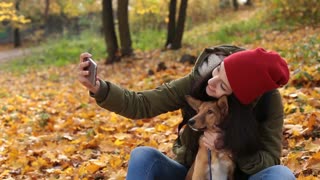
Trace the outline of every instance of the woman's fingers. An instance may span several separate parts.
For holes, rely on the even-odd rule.
[[[90,53],[86,52],[85,53],[81,53],[80,56],[80,63],[84,61],[84,59],[88,57],[92,57],[92,55]]]
[[[78,66],[78,70],[80,71],[85,69],[83,68],[87,68],[85,67],[89,66],[90,63],[87,61],[83,62],[80,62]]]
[[[215,145],[214,143],[217,137],[217,133],[215,132],[209,131],[205,131],[204,134],[203,140],[204,144],[207,148],[211,150],[215,149]]]
[[[97,77],[96,85],[90,84],[92,83],[88,80],[87,76],[90,75],[90,72],[87,70],[84,69],[90,65],[90,63],[89,61],[85,61],[85,58],[91,57],[93,56],[89,53],[85,52],[80,54],[80,60],[77,71],[79,72],[77,73],[79,82],[84,86],[90,91],[94,93],[95,93],[99,90],[100,86],[100,82]]]
[[[219,149],[223,148],[224,143],[223,140],[223,136],[222,131],[205,131],[204,134],[203,138],[203,142],[206,147],[211,150],[215,149]]]

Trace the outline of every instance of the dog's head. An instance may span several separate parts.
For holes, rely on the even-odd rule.
[[[227,97],[223,96],[216,101],[201,101],[194,98],[190,96],[186,96],[187,103],[198,113],[188,121],[188,125],[194,130],[198,131],[202,131],[208,129],[213,129],[222,122],[223,119],[227,116],[228,112],[228,104]]]

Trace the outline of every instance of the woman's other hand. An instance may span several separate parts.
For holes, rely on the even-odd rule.
[[[203,142],[206,147],[211,150],[218,149],[222,149],[224,145],[223,138],[223,132],[220,130],[206,130],[208,131],[204,131]]]

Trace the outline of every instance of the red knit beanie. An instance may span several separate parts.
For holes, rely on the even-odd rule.
[[[233,54],[229,56],[224,59],[224,65],[227,77],[234,94],[237,98],[242,104],[249,104],[255,100],[259,96],[266,92],[277,88],[287,83],[289,79],[289,70],[286,61],[277,53],[272,51],[268,52],[262,48],[257,48],[257,49],[241,51]]]

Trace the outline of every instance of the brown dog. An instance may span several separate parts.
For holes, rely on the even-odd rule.
[[[208,151],[203,142],[202,137],[200,137],[199,142],[199,148],[196,157],[195,161],[189,171],[186,177],[186,180],[205,180],[210,179],[210,170],[212,175],[212,179],[227,180],[227,179],[232,180],[233,178],[234,167],[235,167],[234,163],[232,160],[230,151],[224,150],[211,150],[211,169],[209,169],[208,160]],[[188,124],[193,130],[198,131],[211,130],[221,132],[221,129],[218,128],[217,125],[224,120],[227,115],[228,111],[228,104],[226,95],[222,97],[217,101],[211,101],[205,102],[195,99],[190,96],[185,96],[188,103],[193,109],[197,111],[197,114],[188,121]]]

